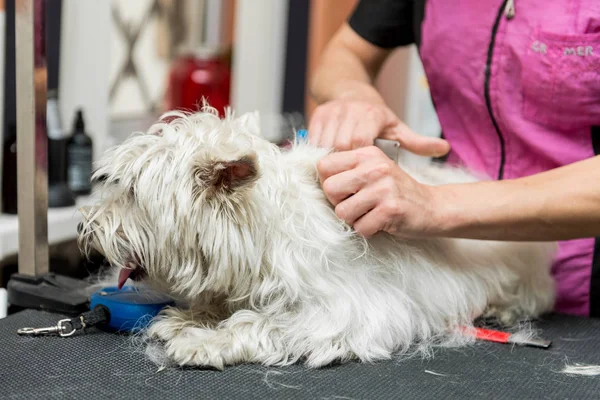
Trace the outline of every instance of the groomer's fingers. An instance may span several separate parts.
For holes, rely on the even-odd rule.
[[[375,146],[369,146],[358,149],[344,152],[337,152],[327,155],[318,162],[317,166],[320,182],[322,183],[331,176],[356,168],[361,163],[369,164],[378,163],[378,161],[389,161],[389,160],[383,151]]]
[[[352,226],[355,222],[373,209],[374,209],[380,199],[378,199],[376,191],[369,190],[365,188],[336,205],[335,210],[336,215],[341,219],[345,221],[348,225]]]
[[[392,126],[384,129],[380,137],[386,139],[397,141],[400,143],[401,147],[417,155],[432,157],[439,157],[448,153],[450,149],[450,146],[448,142],[440,138],[436,138],[420,135],[411,130],[406,124],[398,120],[398,122]]]
[[[358,163],[358,156],[353,152],[338,152],[327,155],[318,162],[317,167],[319,178],[322,183],[332,176],[355,168]]]
[[[316,109],[314,114],[310,121],[308,129],[308,142],[316,146],[319,144],[325,121],[323,119]]]
[[[335,148],[336,140],[340,133],[339,132],[344,120],[347,115],[347,106],[344,104],[333,103],[327,106],[327,121],[322,132],[319,144],[320,147],[331,149]]]
[[[369,173],[372,169],[369,164],[360,164],[355,168],[343,171],[330,177],[323,181],[322,187],[324,192],[330,203],[335,206],[349,197],[356,194],[368,184],[370,175]]]
[[[373,145],[375,137],[378,137],[381,132],[382,126],[382,121],[375,121],[377,120],[363,118],[359,122],[356,127],[352,136],[351,149],[356,149],[364,147]]]
[[[341,124],[337,133],[335,139],[333,146],[336,151],[347,151],[352,149],[352,143],[356,128],[359,122],[356,120],[356,116],[350,114],[345,116],[341,122]]]
[[[381,205],[377,205],[377,206],[365,214],[353,223],[353,227],[356,232],[367,238],[368,238],[385,229],[385,226],[387,222],[387,215],[385,211]]]

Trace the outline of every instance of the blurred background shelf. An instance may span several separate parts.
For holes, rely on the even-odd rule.
[[[75,206],[71,207],[48,209],[48,235],[49,245],[51,245],[75,239],[77,234],[77,225],[83,219],[79,211],[79,207],[92,203],[94,199],[93,195],[78,198]],[[19,235],[18,231],[19,227],[18,219],[17,215],[0,214],[0,261],[18,253]]]

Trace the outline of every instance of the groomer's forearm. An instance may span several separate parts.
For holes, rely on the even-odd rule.
[[[316,102],[320,104],[328,101],[342,99],[367,101],[384,104],[384,100],[372,84],[372,79],[365,67],[361,63],[359,58],[346,48],[333,44],[333,47],[328,48],[324,53],[316,70],[311,85],[311,93]]]
[[[521,179],[440,186],[436,188],[439,206],[436,218],[442,236],[478,239],[529,241],[551,241],[600,236],[600,157],[595,157],[560,168]]]

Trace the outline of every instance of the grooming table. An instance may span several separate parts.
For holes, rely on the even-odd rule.
[[[38,311],[26,310],[0,321],[0,399],[162,399],[180,398],[185,399],[461,399],[573,399],[600,398],[600,377],[572,377],[559,373],[566,363],[600,363],[600,321],[561,316],[549,316],[538,325],[543,331],[543,336],[553,341],[552,348],[545,350],[482,342],[468,348],[438,350],[432,360],[426,361],[416,358],[403,361],[386,361],[368,365],[354,362],[311,371],[299,365],[283,368],[270,368],[254,365],[230,367],[221,372],[212,370],[169,368],[159,372],[156,366],[147,361],[141,351],[132,346],[129,338],[92,329],[86,333],[67,338],[51,337],[30,338],[17,336],[16,329],[28,326],[41,327],[55,324],[60,316]]]

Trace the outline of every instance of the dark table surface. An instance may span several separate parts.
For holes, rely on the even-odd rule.
[[[130,338],[93,329],[86,333],[68,338],[50,337],[27,338],[16,335],[17,328],[28,326],[41,327],[55,324],[61,316],[29,309],[0,320],[0,399],[169,399],[174,398],[197,399],[409,399],[573,399],[600,398],[600,377],[574,377],[559,373],[566,363],[600,363],[600,321],[561,316],[549,316],[537,326],[543,330],[543,336],[553,341],[552,347],[546,350],[482,342],[465,349],[441,350],[430,360],[415,359],[386,361],[368,365],[354,362],[312,371],[301,366],[270,368],[254,365],[231,367],[221,371],[169,368],[158,372],[157,367],[146,360],[142,350],[133,345]]]

